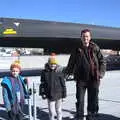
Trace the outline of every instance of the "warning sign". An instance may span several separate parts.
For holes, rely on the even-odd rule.
[[[7,29],[4,31],[3,32],[4,35],[17,34],[17,33],[14,29],[10,28],[8,29]]]

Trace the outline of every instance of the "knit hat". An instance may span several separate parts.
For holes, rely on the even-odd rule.
[[[56,54],[55,53],[51,53],[51,55],[48,60],[48,63],[51,64],[58,64],[58,62],[56,58]]]
[[[18,68],[20,71],[21,69],[20,61],[18,60],[16,60],[11,64],[10,69],[11,70],[14,68]]]

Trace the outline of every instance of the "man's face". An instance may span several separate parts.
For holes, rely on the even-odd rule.
[[[90,32],[84,32],[86,33],[82,33],[81,38],[83,45],[83,46],[88,47],[91,39],[91,35]]]
[[[20,72],[19,68],[15,68],[17,67],[13,68],[12,68],[11,72],[13,77],[18,77],[18,76]]]

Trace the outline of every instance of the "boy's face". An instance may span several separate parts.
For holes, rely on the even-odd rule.
[[[57,66],[56,64],[50,64],[50,68],[53,70],[55,70]]]
[[[19,73],[20,73],[20,69],[16,67],[15,67],[13,68],[12,68],[11,72],[13,77],[18,77]]]

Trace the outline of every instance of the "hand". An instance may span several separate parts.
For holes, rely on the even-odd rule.
[[[73,75],[69,75],[68,78],[69,79],[74,79],[74,76]]]
[[[42,95],[42,98],[45,99],[48,97],[46,95]]]
[[[74,75],[65,75],[65,79],[67,80],[71,80],[74,79]]]
[[[62,102],[65,102],[65,99],[63,97]]]
[[[103,77],[103,75],[101,74],[99,76],[101,80]]]
[[[28,78],[25,78],[24,81],[25,84],[28,84]]]
[[[30,95],[32,95],[32,90],[33,89],[29,88],[28,93]]]

